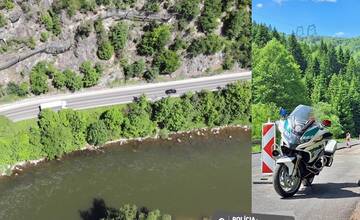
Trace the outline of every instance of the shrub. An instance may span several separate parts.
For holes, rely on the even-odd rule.
[[[170,50],[166,50],[164,51],[154,58],[154,66],[158,67],[159,69],[160,74],[169,74],[175,71],[179,68],[181,63],[180,60],[179,56],[176,53],[176,52]]]
[[[112,0],[96,0],[96,4],[100,6],[101,5],[102,5],[106,6],[111,4]]]
[[[154,81],[152,80],[156,79],[159,74],[159,69],[160,68],[155,67],[151,68],[145,71],[144,76],[143,74],[144,79],[145,79],[149,82]]]
[[[87,130],[87,134],[86,139],[88,143],[93,145],[98,146],[102,145],[107,141],[108,137],[107,128],[104,122],[105,121],[100,120],[98,121],[93,123],[89,126]]]
[[[85,38],[89,37],[90,34],[92,30],[92,23],[90,22],[85,22],[83,23],[82,23],[77,27],[75,37],[78,38]]]
[[[19,85],[13,82],[10,82],[7,84],[6,93],[9,94],[20,96],[26,96],[28,93],[29,87],[28,83],[24,82]]]
[[[106,40],[103,40],[99,45],[98,49],[97,54],[99,58],[99,59],[104,60],[109,60],[112,56],[114,52],[114,49],[110,41]]]
[[[8,10],[9,10],[13,9],[15,5],[14,6],[14,1],[12,0],[2,0],[0,3],[0,9],[4,9],[4,8]]]
[[[134,77],[141,77],[143,75],[145,68],[145,63],[144,59],[140,59],[140,60],[134,62],[133,64],[127,65],[124,66],[124,74],[127,79]]]
[[[150,31],[145,32],[140,42],[137,47],[137,50],[140,55],[152,55],[156,52],[163,50],[164,47],[168,41],[169,41],[171,32],[170,31],[170,26],[166,25],[161,25],[159,26],[154,28]]]
[[[196,56],[200,54],[210,55],[220,51],[223,49],[224,45],[224,41],[220,36],[213,34],[208,35],[208,36],[193,40],[193,41],[188,48],[187,52],[188,52],[190,56]]]
[[[128,35],[128,27],[125,23],[121,22],[118,22],[116,25],[110,28],[110,32],[109,39],[111,42],[114,48],[116,55],[119,55],[122,49],[124,48],[127,41]]]
[[[50,10],[43,13],[40,18],[41,22],[44,24],[46,30],[49,31],[50,31],[56,35],[59,35],[61,32],[61,23],[59,15]]]
[[[171,46],[170,44],[170,49],[174,51],[177,51],[181,49],[186,49],[187,45],[185,41],[179,37],[176,37],[173,44]]]
[[[114,3],[114,4],[116,8],[123,9],[125,9],[129,7],[132,7],[136,1],[137,0],[117,0],[112,2]]]
[[[36,45],[35,38],[34,37],[30,37],[26,42],[27,47],[33,50],[34,48],[35,50]]]
[[[222,6],[221,0],[205,0],[204,4],[204,8],[201,16],[199,19],[199,27],[202,32],[209,33],[216,29],[219,24],[218,20],[221,14],[221,10]]]
[[[182,0],[175,3],[174,10],[177,14],[178,18],[183,19],[187,19],[185,20],[190,21],[193,19],[198,15],[199,15],[200,11],[199,5],[200,1],[198,0]]]
[[[87,62],[82,63],[80,67],[80,71],[83,75],[83,77],[82,79],[84,87],[89,87],[93,86],[97,84],[99,80],[101,75],[100,74],[97,70],[97,69],[93,67],[90,61],[85,61]]]
[[[40,37],[40,41],[42,42],[46,42],[47,41],[49,37],[49,33],[47,32],[42,32]]]
[[[145,4],[143,10],[149,13],[155,13],[159,11],[160,9],[160,2],[159,4],[158,0],[147,0]]]
[[[0,12],[0,28],[4,27],[7,23],[7,21],[4,15]]]

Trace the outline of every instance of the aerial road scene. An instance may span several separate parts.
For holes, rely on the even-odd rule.
[[[191,0],[28,0],[0,0],[0,219],[13,220],[62,220],[66,219],[85,220],[141,220],[208,219],[217,211],[236,212],[251,212],[251,110],[251,1]]]

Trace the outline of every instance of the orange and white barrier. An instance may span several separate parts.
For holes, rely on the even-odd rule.
[[[275,161],[273,157],[272,156],[272,151],[274,150],[276,134],[276,127],[275,123],[264,123],[262,129],[262,150],[261,154],[262,162],[262,173],[265,174],[273,173],[273,172],[275,168]]]

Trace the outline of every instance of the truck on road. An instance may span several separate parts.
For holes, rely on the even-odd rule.
[[[51,109],[56,111],[66,108],[67,102],[65,101],[52,101],[54,102],[49,102],[40,104],[39,109],[40,107],[40,111],[46,109]]]

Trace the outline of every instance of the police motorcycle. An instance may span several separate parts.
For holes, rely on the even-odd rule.
[[[333,157],[336,150],[337,142],[332,139],[332,135],[326,128],[331,126],[331,121],[327,120],[320,122],[316,121],[313,115],[313,110],[310,106],[302,105],[298,105],[288,117],[282,108],[281,113],[283,117],[281,120],[276,122],[278,129],[281,134],[281,138],[280,145],[272,152],[273,156],[276,160],[276,166],[273,177],[273,185],[276,192],[283,198],[292,196],[297,193],[302,183],[306,186],[311,185],[315,176],[319,174],[324,167],[330,167],[333,161]]]

